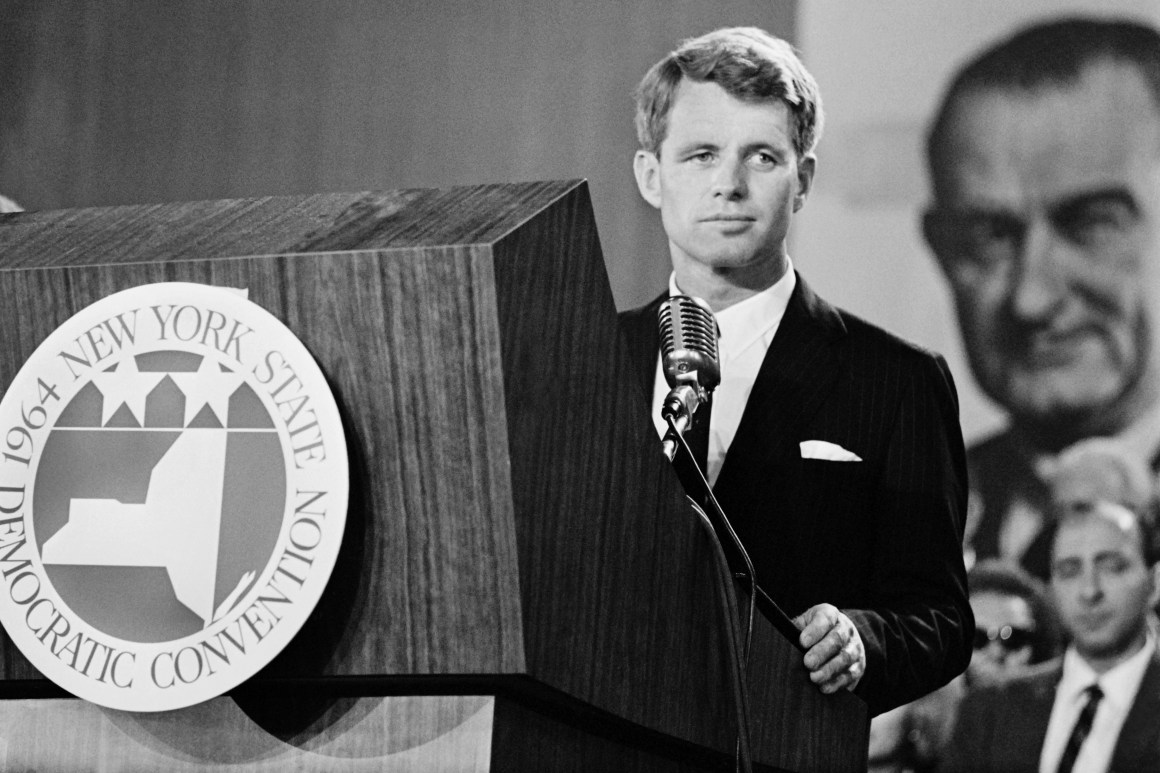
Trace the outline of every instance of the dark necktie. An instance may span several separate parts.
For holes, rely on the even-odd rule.
[[[709,441],[709,425],[713,399],[710,397],[703,405],[699,406],[693,417],[691,425],[687,430],[684,437],[692,453],[693,458],[704,475],[708,480],[707,457]]]
[[[1073,767],[1083,744],[1090,733],[1094,717],[1103,694],[1097,683],[1093,684],[1084,690],[1089,699],[1082,709],[1065,747],[1058,769],[1058,773],[1071,773]]]

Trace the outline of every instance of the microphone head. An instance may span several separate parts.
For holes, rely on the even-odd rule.
[[[661,342],[662,366],[667,382],[671,388],[683,383],[692,383],[706,392],[711,392],[721,381],[718,348],[718,328],[711,309],[704,300],[684,295],[676,295],[668,298],[661,305],[658,315]]]

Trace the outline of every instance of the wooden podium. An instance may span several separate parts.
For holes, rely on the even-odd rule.
[[[37,345],[75,311],[115,291],[151,282],[184,281],[247,288],[251,299],[278,317],[305,343],[327,377],[343,414],[351,465],[351,502],[339,563],[314,614],[276,661],[232,694],[189,709],[158,714],[117,713],[67,696],[38,674],[4,635],[0,741],[10,769],[94,770],[731,770],[736,728],[710,545],[665,460],[622,349],[586,185],[573,181],[119,207],[0,216],[1,385],[5,388]],[[754,760],[767,770],[854,771],[865,768],[868,719],[865,704],[848,693],[824,697],[808,681],[795,648],[759,617],[748,674]]]

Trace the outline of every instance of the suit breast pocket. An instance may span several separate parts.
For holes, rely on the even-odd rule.
[[[850,529],[864,520],[863,514],[869,509],[873,496],[873,487],[870,478],[870,467],[864,462],[849,462],[815,459],[800,459],[797,467],[798,473],[795,477],[798,488],[798,499],[804,511],[811,514],[811,518],[819,527],[830,526]]]

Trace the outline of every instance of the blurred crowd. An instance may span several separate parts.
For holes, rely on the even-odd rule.
[[[1077,716],[1056,709],[1057,695],[1070,680],[1104,685],[1106,705],[1121,707],[1096,760],[1077,756],[1070,771],[1154,770],[1156,742],[1160,735],[1160,657],[1156,651],[1158,587],[1156,568],[1160,552],[1160,533],[1157,529],[1157,492],[1147,464],[1120,444],[1104,437],[1081,441],[1061,456],[1050,478],[1052,524],[1045,539],[1049,565],[1046,583],[1010,560],[992,557],[975,562],[968,573],[970,599],[976,622],[973,657],[967,672],[935,693],[873,719],[868,768],[879,773],[910,771],[1060,770],[1059,764],[1040,767],[1045,745],[1055,736],[1054,760],[1061,758]],[[1111,762],[1131,717],[1151,741],[1144,743],[1139,758]],[[1081,751],[1096,756],[1094,738]]]

